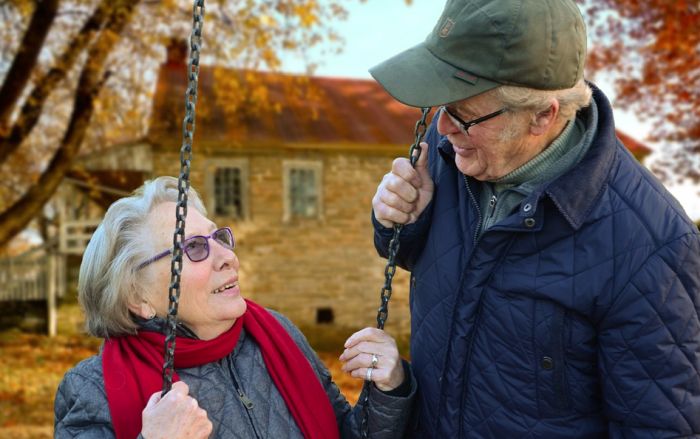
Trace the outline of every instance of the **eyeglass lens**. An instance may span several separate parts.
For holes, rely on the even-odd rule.
[[[195,236],[185,241],[184,251],[192,262],[198,262],[207,258],[210,250],[208,240],[210,237],[225,248],[233,250],[234,246],[233,237],[229,229],[225,228],[217,230],[208,237],[202,236]]]
[[[184,250],[189,258],[194,262],[197,262],[203,260],[208,256],[209,250],[208,240],[202,236],[196,236],[187,240],[184,247]]]
[[[234,242],[232,234],[229,228],[223,228],[216,231],[212,234],[212,238],[220,244],[226,248],[232,250],[234,247]]]

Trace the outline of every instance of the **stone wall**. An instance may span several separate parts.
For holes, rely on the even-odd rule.
[[[203,199],[208,199],[207,186],[208,164],[219,158],[246,160],[248,171],[248,219],[234,222],[229,218],[211,218],[219,225],[231,225],[236,238],[237,254],[241,262],[241,288],[244,296],[283,313],[304,330],[310,339],[347,337],[351,332],[366,326],[376,326],[376,315],[384,279],[385,260],[379,257],[374,249],[370,216],[371,200],[382,177],[390,168],[394,157],[406,153],[407,148],[381,148],[376,152],[365,150],[360,152],[341,148],[317,148],[301,149],[268,147],[256,149],[225,149],[194,157],[191,175],[192,186],[198,190]],[[283,164],[285,160],[302,160],[317,161],[322,164],[322,214],[320,218],[284,220]],[[411,329],[408,305],[408,273],[399,269],[394,279],[394,287],[386,329],[404,345]],[[155,175],[177,175],[179,168],[179,156],[161,150],[153,155]],[[317,324],[318,312],[328,318],[328,309],[333,313],[333,323]]]

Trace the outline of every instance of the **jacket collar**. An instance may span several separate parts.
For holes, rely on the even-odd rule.
[[[578,230],[598,200],[603,190],[613,164],[617,142],[611,105],[601,90],[589,83],[593,91],[593,96],[597,109],[598,122],[595,134],[588,152],[578,165],[547,186],[545,190],[562,214],[574,229]]]
[[[150,319],[146,319],[131,313],[132,320],[136,323],[140,330],[152,332],[157,332],[163,334],[167,334],[167,320],[160,317],[155,317]],[[183,323],[177,320],[176,327],[176,335],[182,337],[198,339],[198,336],[188,327]]]
[[[597,109],[597,124],[590,148],[579,164],[552,182],[547,182],[536,189],[523,202],[536,207],[543,194],[547,194],[570,225],[576,230],[580,227],[602,192],[613,162],[617,140],[611,106],[602,91],[593,84],[589,83],[593,91],[593,96]],[[441,137],[438,146],[438,151],[447,164],[456,168],[455,161],[455,155],[452,145],[445,137]],[[590,110],[585,108],[583,116],[587,117]],[[535,210],[531,210],[527,216],[535,214]],[[596,122],[589,120],[587,124]]]

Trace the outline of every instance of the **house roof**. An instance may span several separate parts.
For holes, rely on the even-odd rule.
[[[201,143],[224,142],[234,146],[238,144],[325,144],[408,145],[412,144],[414,127],[421,114],[420,110],[398,103],[376,83],[370,80],[326,77],[305,77],[263,72],[238,71],[216,67],[204,67],[200,70],[196,122],[196,141]],[[161,68],[156,89],[151,127],[148,138],[156,144],[180,134],[184,112],[184,92],[187,86],[184,76],[186,68],[168,63]],[[238,92],[251,83],[264,84],[269,104],[265,107],[256,105],[254,96],[238,108],[231,108],[226,97]],[[222,78],[239,81],[241,85],[222,84],[228,82]]]
[[[412,143],[415,124],[420,116],[420,110],[398,103],[374,80],[331,77],[304,77],[274,73],[243,71],[211,66],[204,66],[200,69],[196,124],[196,142],[203,145],[223,144],[230,148],[264,144],[283,146],[316,144],[331,148],[335,144],[361,144],[367,147],[383,145],[406,146]],[[179,139],[184,111],[184,92],[187,87],[184,64],[171,58],[162,66],[158,77],[149,140],[157,145],[168,139]],[[237,108],[228,104],[234,100],[245,100],[246,88],[249,83],[263,84],[270,104],[266,107],[257,106],[254,96]],[[639,160],[651,152],[649,147],[618,130],[617,135]],[[313,97],[307,99],[301,89],[307,90]]]
[[[618,129],[616,133],[618,137],[622,142],[633,154],[640,161],[652,152],[650,148],[641,142],[633,138],[627,134],[623,132]]]

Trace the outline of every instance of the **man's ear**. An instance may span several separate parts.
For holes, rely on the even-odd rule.
[[[145,319],[153,319],[156,315],[155,309],[147,300],[143,299],[134,303],[129,303],[128,306],[129,309],[132,313]]]
[[[547,134],[554,126],[556,122],[559,111],[559,102],[555,99],[550,99],[550,106],[545,110],[538,112],[530,126],[530,135],[539,136]]]

